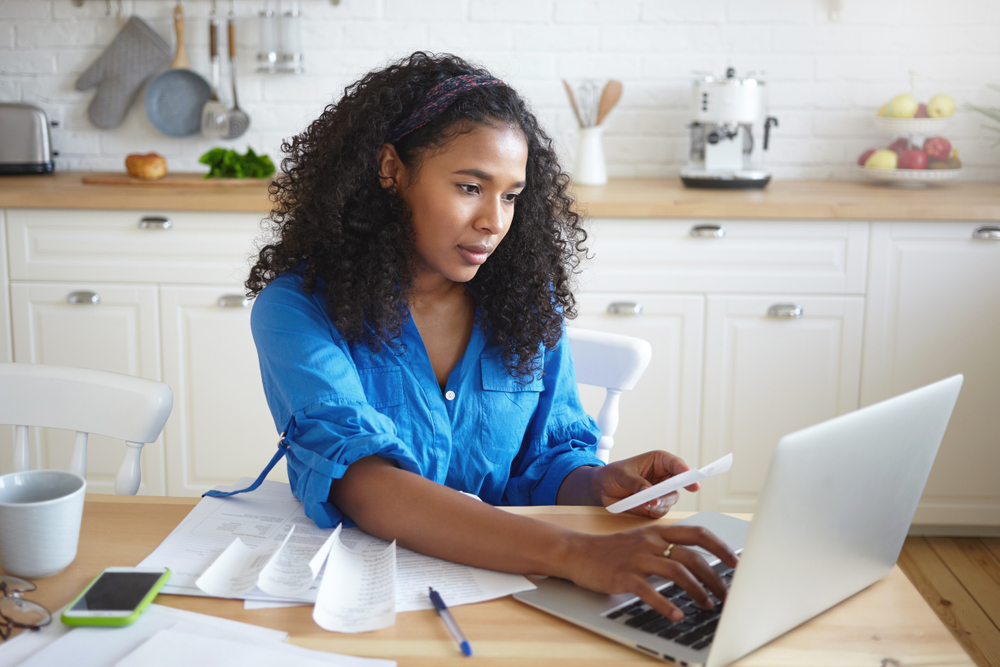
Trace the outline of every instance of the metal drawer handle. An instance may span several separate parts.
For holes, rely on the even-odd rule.
[[[634,302],[612,302],[607,308],[607,313],[614,315],[623,315],[632,316],[642,314],[642,308],[641,304]]]
[[[694,237],[709,238],[721,238],[725,236],[726,232],[724,227],[720,225],[694,225],[690,231],[690,235]]]
[[[145,216],[139,221],[138,225],[140,229],[152,229],[167,230],[172,228],[172,223],[170,219],[162,216]]]
[[[88,305],[95,305],[100,303],[100,295],[91,291],[77,291],[70,293],[67,297],[67,303],[71,304]]]
[[[803,314],[803,308],[795,304],[777,304],[772,306],[768,309],[767,314],[769,317],[782,318],[801,318]]]
[[[976,228],[971,236],[976,239],[1000,240],[1000,226],[994,225],[984,225]]]
[[[249,308],[252,302],[251,298],[236,294],[228,294],[220,297],[217,302],[218,307],[223,308]]]

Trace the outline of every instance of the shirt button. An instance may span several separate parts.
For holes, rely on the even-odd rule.
[[[445,394],[445,398],[449,401],[455,400],[454,399],[456,395],[454,391],[448,390]]]

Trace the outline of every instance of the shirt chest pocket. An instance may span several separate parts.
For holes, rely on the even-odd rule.
[[[529,425],[537,407],[544,384],[541,378],[533,378],[527,382],[510,376],[498,360],[484,357],[481,364],[483,397],[482,408],[483,440],[482,444],[484,456],[494,463],[509,466],[518,453]]]
[[[409,434],[410,427],[405,395],[402,368],[393,366],[358,369],[361,385],[368,403],[373,409],[389,418],[396,426],[397,436],[404,438]]]

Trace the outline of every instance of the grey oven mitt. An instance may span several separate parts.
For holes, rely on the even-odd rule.
[[[96,126],[106,129],[117,127],[123,122],[127,112],[143,84],[168,61],[172,54],[170,46],[153,28],[136,16],[132,16],[101,55],[76,81],[76,89],[83,91],[97,86],[97,91],[88,108],[88,116]]]

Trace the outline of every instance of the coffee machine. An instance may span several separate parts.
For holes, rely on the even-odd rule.
[[[762,151],[768,149],[770,128],[778,125],[778,119],[765,115],[764,82],[754,75],[738,78],[733,68],[729,68],[724,77],[705,75],[696,80],[693,87],[693,122],[689,125],[691,142],[689,163],[680,173],[681,180],[688,187],[720,189],[762,189],[770,181],[771,174],[757,165],[757,148],[754,135],[754,126],[763,127]]]

